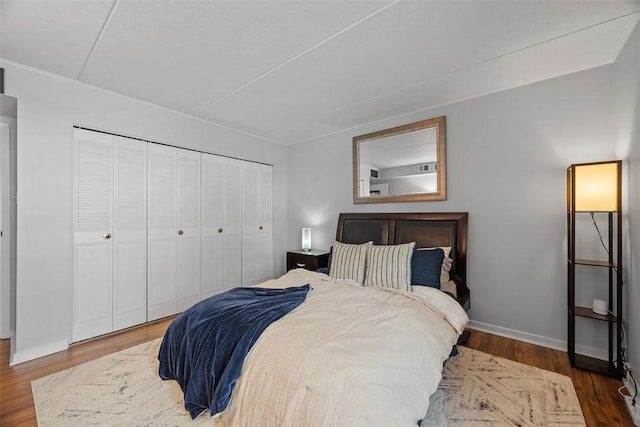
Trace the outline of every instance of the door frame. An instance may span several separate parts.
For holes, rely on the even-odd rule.
[[[17,130],[17,99],[6,95],[0,94],[0,140],[0,211],[0,229],[2,233],[0,240],[0,339],[11,338],[15,331],[16,305],[16,225],[17,206],[16,202]],[[12,347],[11,358],[14,353]]]

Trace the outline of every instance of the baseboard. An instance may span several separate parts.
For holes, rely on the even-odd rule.
[[[567,343],[564,341],[538,335],[529,333],[471,320],[468,326],[469,329],[473,329],[512,339],[566,352],[567,350]],[[608,359],[608,354],[606,350],[596,348],[587,346],[576,345],[576,351],[577,353],[604,360]]]
[[[64,341],[60,341],[43,346],[38,347],[25,351],[19,352],[17,350],[11,359],[10,364],[12,366],[17,364],[22,363],[44,356],[52,354],[57,352],[66,350],[69,346],[67,340]]]

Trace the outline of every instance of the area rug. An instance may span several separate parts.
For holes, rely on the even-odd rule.
[[[445,364],[442,380],[436,392],[431,396],[429,410],[427,416],[423,421],[422,426],[455,426],[459,427],[472,426],[545,426],[552,427],[585,426],[585,421],[571,379],[566,376],[512,361],[460,346],[460,354],[448,360]]]
[[[192,421],[183,405],[182,392],[175,381],[163,381],[157,376],[158,367],[157,354],[160,343],[159,339],[32,381],[32,387],[39,426],[215,426],[219,423],[206,414]],[[438,390],[431,398],[430,409],[421,426],[584,426],[584,419],[570,378],[466,348],[460,348],[460,354],[445,363],[444,376]]]

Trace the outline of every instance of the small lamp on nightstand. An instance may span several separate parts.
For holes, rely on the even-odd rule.
[[[309,228],[302,228],[302,250],[308,253],[311,249],[311,229]]]

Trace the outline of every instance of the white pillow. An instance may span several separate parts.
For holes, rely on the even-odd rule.
[[[449,292],[457,298],[457,286],[455,282],[451,280],[446,283],[441,284],[440,290],[444,292]]]
[[[416,242],[413,242],[404,244],[379,246],[375,245],[370,246],[368,252],[364,286],[375,286],[411,291],[411,260]]]
[[[332,256],[329,276],[335,279],[349,279],[361,284],[364,282],[366,259],[368,248],[372,245],[372,241],[362,244],[346,244],[336,241],[333,245]]]
[[[439,247],[441,249],[444,251],[444,256],[443,263],[441,269],[441,275],[440,279],[441,289],[447,286],[450,280],[449,272],[451,269],[453,264],[453,260],[449,256],[451,251],[451,247]],[[429,248],[422,248],[416,249],[421,251],[426,250],[433,250],[439,248],[437,247],[433,247]]]

